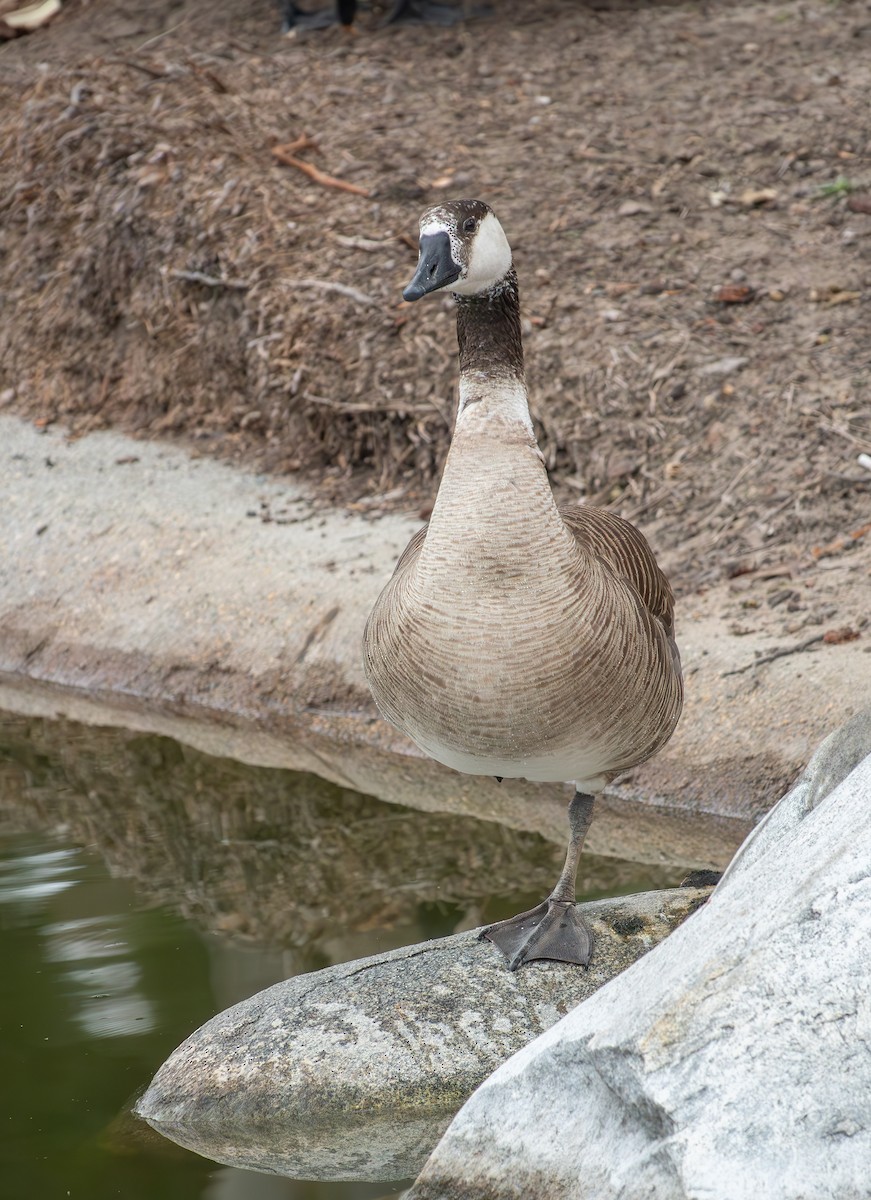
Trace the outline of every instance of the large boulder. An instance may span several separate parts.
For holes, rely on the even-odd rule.
[[[709,895],[710,889],[684,888],[593,902],[582,906],[597,936],[590,969],[552,962],[535,963],[511,973],[500,951],[473,931],[332,967],[279,983],[219,1014],[190,1036],[165,1062],[136,1108],[155,1129],[181,1144],[218,1161],[307,1178],[361,1178],[389,1180],[416,1175],[459,1105],[495,1068],[666,936]]]
[[[871,713],[864,713],[823,745],[800,781],[748,841],[707,905],[665,941],[500,1068],[462,1108],[409,1195],[415,1200],[593,1200],[696,1200],[743,1200],[754,1195],[770,1200],[858,1200],[869,1196],[871,1169]]]

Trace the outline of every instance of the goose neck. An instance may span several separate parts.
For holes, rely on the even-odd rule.
[[[516,273],[512,267],[500,283],[486,292],[468,296],[457,295],[457,328],[459,351],[460,379],[507,378],[523,383],[524,368],[520,316],[519,296]]]

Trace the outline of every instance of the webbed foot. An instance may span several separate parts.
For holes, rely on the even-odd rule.
[[[480,936],[493,942],[507,957],[509,969],[513,971],[523,964],[537,960],[551,960],[586,966],[592,954],[593,936],[589,925],[574,903],[548,899],[534,909],[488,927]]]

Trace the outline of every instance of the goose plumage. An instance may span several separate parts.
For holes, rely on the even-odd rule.
[[[574,884],[580,852],[592,815],[593,799],[614,777],[652,757],[671,737],[682,707],[682,678],[674,632],[672,591],[643,535],[633,525],[602,509],[583,505],[556,506],[530,417],[524,373],[517,280],[508,241],[493,211],[481,201],[461,200],[430,207],[421,217],[419,269],[403,294],[408,301],[446,287],[456,299],[460,374],[458,415],[431,519],[411,540],[370,615],[364,632],[364,668],[380,712],[439,762],[465,773],[544,781],[574,781],[576,792],[569,809],[570,839],[566,865],[555,890],[539,908],[488,928],[483,934],[505,951],[512,968],[540,957],[587,964],[593,946],[590,930],[574,907]]]

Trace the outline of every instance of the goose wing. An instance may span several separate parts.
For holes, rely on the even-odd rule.
[[[428,523],[420,528],[412,537],[401,554],[394,569],[393,578],[413,567],[416,562],[424,543],[428,529]]]
[[[633,525],[614,514],[599,508],[574,505],[560,507],[560,514],[566,526],[585,550],[594,554],[606,563],[619,575],[629,580],[650,614],[660,622],[667,636],[672,640],[674,632],[674,596],[668,580],[660,569],[645,538]]]

